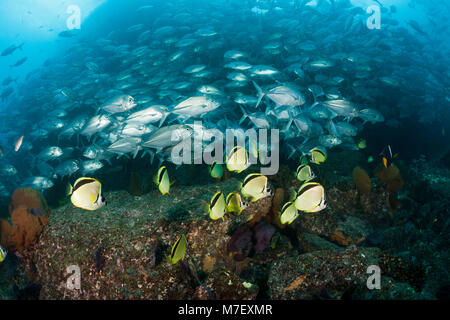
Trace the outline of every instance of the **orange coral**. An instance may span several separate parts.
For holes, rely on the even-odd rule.
[[[402,189],[404,182],[400,173],[400,171],[398,167],[394,165],[392,165],[388,167],[387,168],[381,165],[376,169],[375,173],[375,177],[376,175],[382,182],[386,184],[386,189],[389,193],[393,193],[401,189]]]
[[[1,245],[13,252],[18,251],[20,252],[34,244],[42,231],[44,226],[48,224],[48,219],[47,217],[50,211],[44,198],[38,191],[28,188],[24,189],[17,189],[14,193],[9,208],[11,216],[12,226],[7,220],[1,219],[0,221],[1,239]]]
[[[359,167],[355,167],[353,170],[352,174],[353,180],[359,193],[364,194],[366,194],[370,193],[371,187],[371,180],[365,170]]]
[[[281,209],[283,205],[284,201],[284,189],[282,188],[277,188],[275,192],[272,204],[272,220],[278,227],[283,228],[286,226],[281,223],[278,213]]]
[[[31,188],[21,188],[15,190],[12,196],[12,199],[9,206],[9,211],[11,215],[15,208],[22,205],[29,209],[29,210],[37,208],[43,209],[44,213],[49,214],[50,210],[48,207],[45,199],[40,192]]]
[[[203,260],[202,266],[202,270],[207,273],[209,273],[213,271],[215,263],[216,263],[216,258],[212,257],[208,255],[206,255]]]
[[[307,277],[309,275],[302,275],[296,279],[287,287],[283,288],[283,290],[288,291],[294,290],[295,289],[302,284]]]
[[[48,223],[48,219],[44,215],[39,217],[29,213],[27,207],[22,205],[15,208],[12,214],[11,218],[13,225],[11,226],[8,221],[2,219],[1,224],[2,236],[1,241],[2,245],[12,252],[17,251],[21,252],[25,248],[29,247],[36,242],[37,238],[42,231],[44,226]]]

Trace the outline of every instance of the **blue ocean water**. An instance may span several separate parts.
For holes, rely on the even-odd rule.
[[[268,176],[277,174],[280,167],[289,166],[294,172],[302,158],[315,164],[314,153],[319,147],[332,159],[334,153],[347,154],[343,161],[335,163],[336,169],[350,177],[356,158],[362,159],[358,165],[372,169],[386,158],[406,171],[421,156],[448,169],[450,123],[449,60],[449,26],[450,6],[448,1],[395,0],[363,1],[351,0],[176,0],[170,1],[134,0],[12,1],[0,0],[0,112],[0,217],[8,217],[8,204],[15,189],[29,186],[42,192],[53,208],[67,201],[66,187],[81,177],[94,177],[100,180],[105,191],[128,189],[131,172],[159,175],[161,165],[173,172],[194,163],[200,166],[194,178],[177,173],[179,186],[211,183],[209,164],[202,153],[214,141],[224,148],[214,150],[218,160],[227,159],[225,134],[232,128],[243,140],[248,155],[255,155],[256,166],[276,168]],[[182,154],[189,156],[183,164],[178,163],[174,153],[188,145],[193,147]],[[247,130],[263,135],[271,131],[266,141],[248,139]],[[272,149],[265,159],[261,152],[266,147]],[[348,171],[345,162],[352,163]],[[439,170],[429,169],[437,175]]]

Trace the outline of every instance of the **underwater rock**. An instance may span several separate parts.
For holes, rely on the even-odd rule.
[[[361,284],[355,289],[350,298],[354,300],[420,300],[428,298],[421,293],[417,293],[408,283],[398,282],[388,276],[381,276],[381,286],[380,290],[368,290],[366,284]]]
[[[425,284],[426,278],[426,271],[425,267],[421,262],[417,261],[407,261],[406,259],[399,256],[395,256],[384,251],[380,256],[379,266],[383,273],[390,277],[399,282],[405,282],[412,286],[416,292],[421,292]]]
[[[241,214],[241,221],[243,218],[247,222],[248,226],[252,227],[253,226],[264,219],[270,220],[270,214],[272,206],[272,202],[273,196],[271,195],[254,202],[250,202],[248,206]]]
[[[255,298],[258,293],[258,287],[253,284],[247,284],[236,275],[233,273],[223,268],[221,268],[214,271],[205,283],[205,286],[211,288],[215,294],[215,299],[222,300],[251,300]]]
[[[383,187],[376,187],[372,188],[371,193],[358,195],[358,190],[333,187],[327,191],[327,202],[330,210],[336,214],[344,214],[354,216],[370,223],[375,226],[388,226],[391,220],[389,201],[389,195]]]
[[[376,264],[380,251],[378,248],[361,248],[351,247],[344,250],[323,250],[299,255],[295,257],[286,257],[274,262],[269,275],[268,284],[271,289],[271,299],[312,299],[320,295],[324,286],[332,296],[338,299],[343,295],[345,291],[355,285],[362,284],[366,284],[367,278],[366,270],[369,265]]]
[[[334,213],[327,209],[326,209],[321,212],[315,213],[301,213],[299,217],[292,225],[299,226],[301,231],[317,235],[323,237],[329,237],[337,227],[338,223],[338,218]]]
[[[351,244],[360,245],[367,237],[372,231],[371,225],[364,221],[356,217],[349,216],[345,216],[342,220],[339,221],[337,227],[334,231],[329,237],[332,241],[337,243],[343,246],[347,246]]]
[[[337,245],[323,238],[316,235],[304,232],[300,233],[299,232],[298,238],[299,248],[304,252],[309,252],[323,250],[337,250],[341,248]]]
[[[112,192],[108,193],[108,206],[92,214],[88,214],[84,211],[69,204],[55,210],[35,249],[24,252],[24,266],[28,271],[35,264],[32,281],[42,284],[40,299],[176,299],[209,298],[199,284],[191,279],[179,264],[173,265],[166,260],[174,241],[184,233],[188,242],[185,259],[189,259],[191,270],[197,270],[199,280],[219,297],[253,298],[254,294],[244,287],[234,271],[245,267],[246,261],[240,267],[227,250],[227,244],[231,237],[229,233],[231,225],[242,216],[227,214],[220,220],[214,221],[205,213],[201,204],[203,200],[208,201],[219,187],[225,194],[238,191],[239,183],[236,179],[231,178],[221,182],[208,185],[185,187],[174,187],[171,191],[170,197],[161,195],[157,189],[144,194],[138,202],[126,191]],[[59,284],[67,282],[66,268],[71,265],[78,265],[82,272],[82,291],[69,290]],[[108,243],[107,250],[102,253],[107,262],[98,273],[92,256],[93,248],[99,248],[99,243]],[[169,219],[166,213],[180,207],[185,212],[182,219]],[[221,270],[228,273],[226,285],[217,277]],[[230,279],[234,285],[227,285]]]

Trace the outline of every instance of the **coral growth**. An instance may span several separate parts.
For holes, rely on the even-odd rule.
[[[245,258],[244,251],[246,250],[252,239],[253,232],[248,226],[244,225],[239,227],[238,227],[229,241],[227,245],[228,251],[235,253],[233,258],[237,261],[241,261]]]
[[[263,220],[251,229],[245,225],[238,227],[229,241],[227,245],[228,251],[235,253],[233,258],[237,261],[243,261],[250,252],[250,248],[249,244],[254,240],[254,244],[252,247],[255,252],[261,252],[268,247],[272,238],[275,232],[275,230],[270,224],[266,224]]]
[[[365,170],[359,167],[355,167],[353,170],[352,174],[353,180],[359,193],[364,194],[369,194],[371,190],[371,180]]]
[[[263,222],[260,222],[255,226],[253,230],[255,239],[256,242],[254,246],[254,250],[257,252],[261,252],[268,247],[273,236],[275,232],[275,229],[270,225]]]
[[[28,212],[28,208],[24,206],[19,206],[14,209],[11,216],[12,226],[10,225],[8,221],[2,219],[0,222],[1,224],[1,244],[9,250],[13,252],[18,251],[20,252],[34,244],[37,240],[44,227],[48,222],[48,219],[44,216],[36,216]]]
[[[21,188],[14,191],[9,207],[10,214],[19,206],[24,206],[30,210],[32,214],[34,210],[35,211],[40,211],[37,209],[42,209],[45,214],[49,214],[50,210],[45,199],[42,194],[38,191],[30,188]]]
[[[284,193],[284,189],[280,188],[276,188],[272,203],[272,207],[271,212],[272,216],[271,218],[272,222],[280,228],[284,228],[286,226],[280,222],[279,213],[280,212],[284,203],[285,196]]]
[[[378,167],[375,172],[375,176],[376,176],[386,185],[386,189],[389,193],[393,193],[402,189],[403,187],[404,182],[399,169],[396,165],[392,165],[388,167],[384,167],[383,165],[378,166]]]
[[[38,191],[27,188],[25,189],[17,189],[14,193],[9,207],[10,211],[12,225],[5,219],[0,220],[1,238],[1,245],[13,252],[17,251],[21,252],[26,248],[28,248],[36,242],[44,227],[48,222],[48,215],[50,211],[43,196]]]

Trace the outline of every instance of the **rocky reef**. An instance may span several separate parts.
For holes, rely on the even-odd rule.
[[[294,175],[295,168],[283,167],[279,174],[269,178],[274,194],[251,204],[239,215],[228,212],[223,219],[212,221],[204,209],[214,193],[220,190],[226,194],[239,190],[240,179],[230,178],[209,184],[188,186],[174,185],[169,195],[162,195],[155,188],[147,192],[131,187],[129,191],[106,192],[108,206],[95,212],[82,211],[69,203],[50,212],[45,205],[39,211],[46,219],[37,242],[16,248],[7,244],[14,251],[0,267],[0,287],[17,286],[0,292],[3,298],[16,298],[25,292],[38,292],[39,299],[436,299],[448,295],[449,199],[442,187],[450,175],[439,175],[429,162],[418,159],[406,170],[399,167],[394,176],[398,183],[401,172],[402,186],[394,188],[377,176],[380,171],[358,169],[357,159],[340,173],[326,165],[316,169],[326,190],[328,207],[319,213],[303,213],[290,225],[280,225],[277,213],[299,184]],[[185,259],[177,264],[170,263],[167,258],[173,245],[181,234],[185,234],[188,243]],[[373,264],[381,269],[381,289],[368,290],[366,283],[368,278],[367,268]],[[32,214],[27,206],[37,208],[36,204],[24,204],[13,196],[12,217]],[[71,266],[79,266],[81,289],[72,291],[67,285]],[[392,208],[392,194],[399,201],[399,206]],[[135,173],[132,185],[141,185]],[[21,225],[13,218],[13,226]]]

